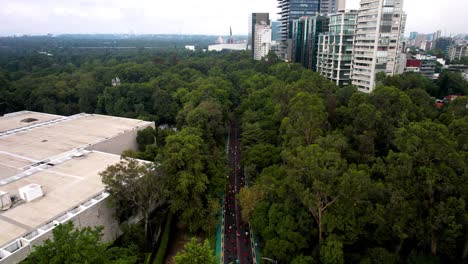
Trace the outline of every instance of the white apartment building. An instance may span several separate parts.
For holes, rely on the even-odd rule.
[[[401,72],[399,69],[399,59],[406,20],[406,15],[403,11],[403,0],[361,0],[360,7],[358,14],[356,31],[354,40],[352,74],[352,84],[358,87],[358,90],[364,92],[371,92],[375,87],[375,80],[377,72],[384,72],[389,75]]]
[[[346,2],[346,0],[321,0],[320,3],[320,13],[323,14],[330,14],[335,13],[339,11],[345,10]]]
[[[254,39],[255,37],[253,50],[254,52],[254,59],[256,60],[260,60],[267,55],[271,49],[272,41],[272,28],[270,25],[262,24],[256,24],[255,26]]]
[[[460,60],[464,57],[468,57],[468,44],[461,44],[457,45],[451,45],[448,51],[448,57],[450,61],[459,60]]]
[[[356,10],[347,10],[330,15],[330,20],[328,32],[319,34],[317,57],[317,71],[323,76],[333,81],[338,85],[350,85],[350,77],[352,60],[353,42],[353,38],[356,26],[357,12]]]

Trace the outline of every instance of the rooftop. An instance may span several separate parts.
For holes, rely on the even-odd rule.
[[[48,162],[67,152],[75,150],[79,148],[84,148],[106,140],[142,126],[146,126],[150,123],[139,120],[107,116],[90,114],[82,114],[66,117],[30,112],[20,112],[20,114],[0,117],[0,128],[10,128],[0,132],[0,186],[3,185],[1,181],[16,174],[30,166],[44,161]],[[24,125],[21,120],[32,118],[39,120],[29,125]]]
[[[20,197],[19,188],[32,184],[39,184],[46,195],[30,202],[21,201],[14,203],[13,207],[5,211],[0,211],[0,247],[18,238],[23,237],[56,219],[61,219],[72,212],[86,207],[83,203],[87,203],[97,196],[103,196],[104,187],[98,174],[108,166],[117,163],[121,156],[102,152],[89,150],[88,147],[131,131],[149,126],[152,123],[139,120],[91,114],[79,114],[68,117],[25,111],[0,116],[0,192],[7,192],[12,197]],[[118,141],[123,146],[127,146],[119,137]],[[125,140],[135,140],[133,134]]]
[[[26,111],[22,111],[14,113],[5,115],[2,117],[0,117],[0,133],[10,130],[32,125],[40,123],[47,121],[63,118],[62,116],[55,115],[43,113],[34,112]]]
[[[105,170],[107,166],[114,164],[119,161],[119,156],[111,154],[96,152],[90,152],[82,157],[76,157],[55,166],[46,169],[42,169],[28,177],[25,177],[0,187],[2,191],[8,192],[11,196],[15,196],[19,197],[18,189],[29,184],[33,183],[41,185],[45,193],[44,197],[28,202],[24,202],[0,214],[0,245],[3,245],[38,228],[76,208],[82,203],[103,192],[104,188],[98,172]]]

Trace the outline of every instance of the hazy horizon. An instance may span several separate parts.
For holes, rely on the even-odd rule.
[[[156,3],[152,0],[136,0],[132,1],[118,0],[85,0],[72,2],[57,0],[0,0],[0,36],[20,35],[73,34],[124,34],[151,35],[166,34],[199,35],[228,35],[231,26],[234,35],[247,35],[248,25],[248,14],[254,12],[269,12],[272,19],[278,19],[277,0],[258,0],[254,1],[242,0],[233,1],[221,0],[206,0],[192,1],[184,0]],[[403,3],[408,16],[405,36],[412,31],[424,33],[430,33],[441,29],[444,35],[464,34],[468,32],[468,21],[463,19],[468,6],[468,0],[445,0],[441,6],[440,1],[432,0],[408,0]],[[357,9],[359,5],[359,0],[347,0],[347,9]]]

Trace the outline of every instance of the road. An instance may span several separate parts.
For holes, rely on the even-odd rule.
[[[226,194],[224,200],[224,207],[223,211],[224,217],[224,243],[223,247],[224,253],[224,264],[234,263],[247,264],[253,263],[252,256],[252,252],[249,225],[242,221],[240,204],[236,196],[239,192],[240,188],[245,185],[244,179],[240,165],[240,155],[239,132],[238,124],[234,122],[231,125],[229,138],[228,151],[230,171],[228,182],[226,189]]]

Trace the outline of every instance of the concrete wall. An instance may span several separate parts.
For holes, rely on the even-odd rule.
[[[13,254],[4,259],[2,259],[1,258],[0,263],[4,264],[5,263],[9,264],[12,263],[18,263],[26,258],[31,252],[31,250],[29,246],[24,246]]]
[[[76,228],[92,227],[97,226],[103,226],[103,242],[107,242],[115,240],[121,233],[118,222],[114,217],[115,210],[108,206],[108,197],[101,200],[66,220],[62,222],[73,221]],[[52,222],[51,228],[40,235],[34,238],[29,241],[23,238],[17,241],[22,247],[7,257],[0,260],[0,264],[16,264],[23,260],[33,251],[35,246],[38,246],[43,244],[45,240],[52,238],[52,233],[54,226]],[[55,219],[55,224],[59,224]]]
[[[87,148],[89,150],[94,150],[113,154],[117,155],[121,155],[123,151],[128,150],[126,149],[138,150],[138,145],[136,141],[137,131],[144,129],[150,126],[154,128],[154,123],[149,125],[123,133],[117,136],[93,145]]]
[[[107,242],[115,240],[121,233],[118,222],[114,217],[115,211],[114,209],[109,207],[108,202],[108,198],[107,198],[99,202],[89,209],[82,212],[72,219],[74,223],[75,227],[79,228],[99,226],[103,226],[103,241]]]

